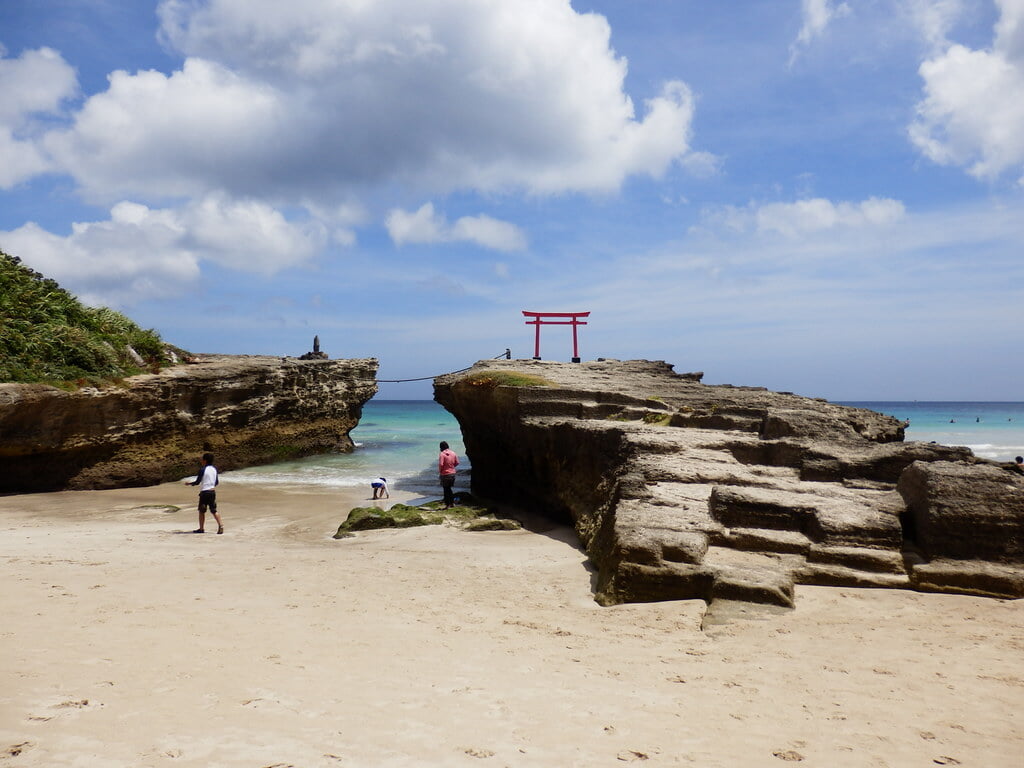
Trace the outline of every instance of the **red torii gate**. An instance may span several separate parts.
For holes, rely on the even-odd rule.
[[[588,323],[578,318],[589,317],[590,312],[536,312],[522,311],[522,314],[528,318],[532,318],[525,321],[526,324],[535,326],[535,354],[533,359],[540,360],[540,331],[541,325],[571,325],[573,334],[573,353],[572,362],[579,363],[580,359],[578,351],[578,340],[577,327]],[[572,318],[570,319],[547,319],[549,318]]]

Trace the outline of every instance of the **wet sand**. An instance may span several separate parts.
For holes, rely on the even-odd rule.
[[[765,612],[701,629],[705,606],[699,600],[600,608],[592,599],[590,571],[570,529],[472,533],[439,527],[365,533],[339,542],[330,538],[350,507],[370,503],[366,493],[233,486],[227,474],[218,492],[227,533],[196,535],[195,489],[173,484],[150,488],[0,497],[0,762],[12,766],[296,766],[620,766],[770,766],[793,762],[814,766],[1022,766],[1024,758],[1024,602],[894,591],[801,587],[795,612]]]

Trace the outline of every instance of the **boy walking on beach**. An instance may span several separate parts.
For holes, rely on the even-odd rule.
[[[440,485],[443,487],[444,509],[451,509],[454,505],[453,487],[456,474],[456,468],[459,463],[458,457],[450,448],[447,442],[443,441],[440,444],[440,452],[438,461]]]
[[[198,505],[199,527],[192,533],[205,533],[205,515],[208,507],[218,525],[217,534],[223,534],[224,530],[221,518],[218,513],[215,488],[219,483],[218,471],[213,464],[214,460],[214,454],[207,452],[202,455],[203,466],[195,480],[188,484],[193,486],[200,485]]]

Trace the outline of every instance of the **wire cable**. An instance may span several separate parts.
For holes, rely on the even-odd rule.
[[[377,383],[405,383],[419,381],[431,380],[443,375],[449,375],[464,372],[473,367],[468,365],[468,367],[445,373],[434,376],[429,376],[414,378],[394,380],[388,380],[376,379]],[[492,359],[511,359],[511,354],[508,348],[503,352]]]

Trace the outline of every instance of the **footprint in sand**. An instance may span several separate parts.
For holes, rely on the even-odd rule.
[[[89,699],[82,699],[75,701],[65,701],[54,706],[54,708],[62,709],[71,708],[80,709],[89,706]]]
[[[772,753],[774,757],[784,761],[802,761],[805,759],[803,755],[793,750],[780,750]]]
[[[16,757],[35,745],[31,742],[26,741],[18,744],[11,745],[3,749],[0,753],[0,757],[8,758],[9,757]]]
[[[51,705],[49,709],[66,710],[80,710],[92,706],[103,706],[102,704],[96,705],[95,703],[91,705],[89,699],[82,699],[78,700],[67,700],[57,704]],[[28,718],[30,721],[41,722],[46,722],[53,719],[54,715],[29,715]]]
[[[646,753],[634,750],[625,750],[618,753],[617,758],[620,761],[628,762],[639,761],[645,761],[649,759],[649,755]]]

